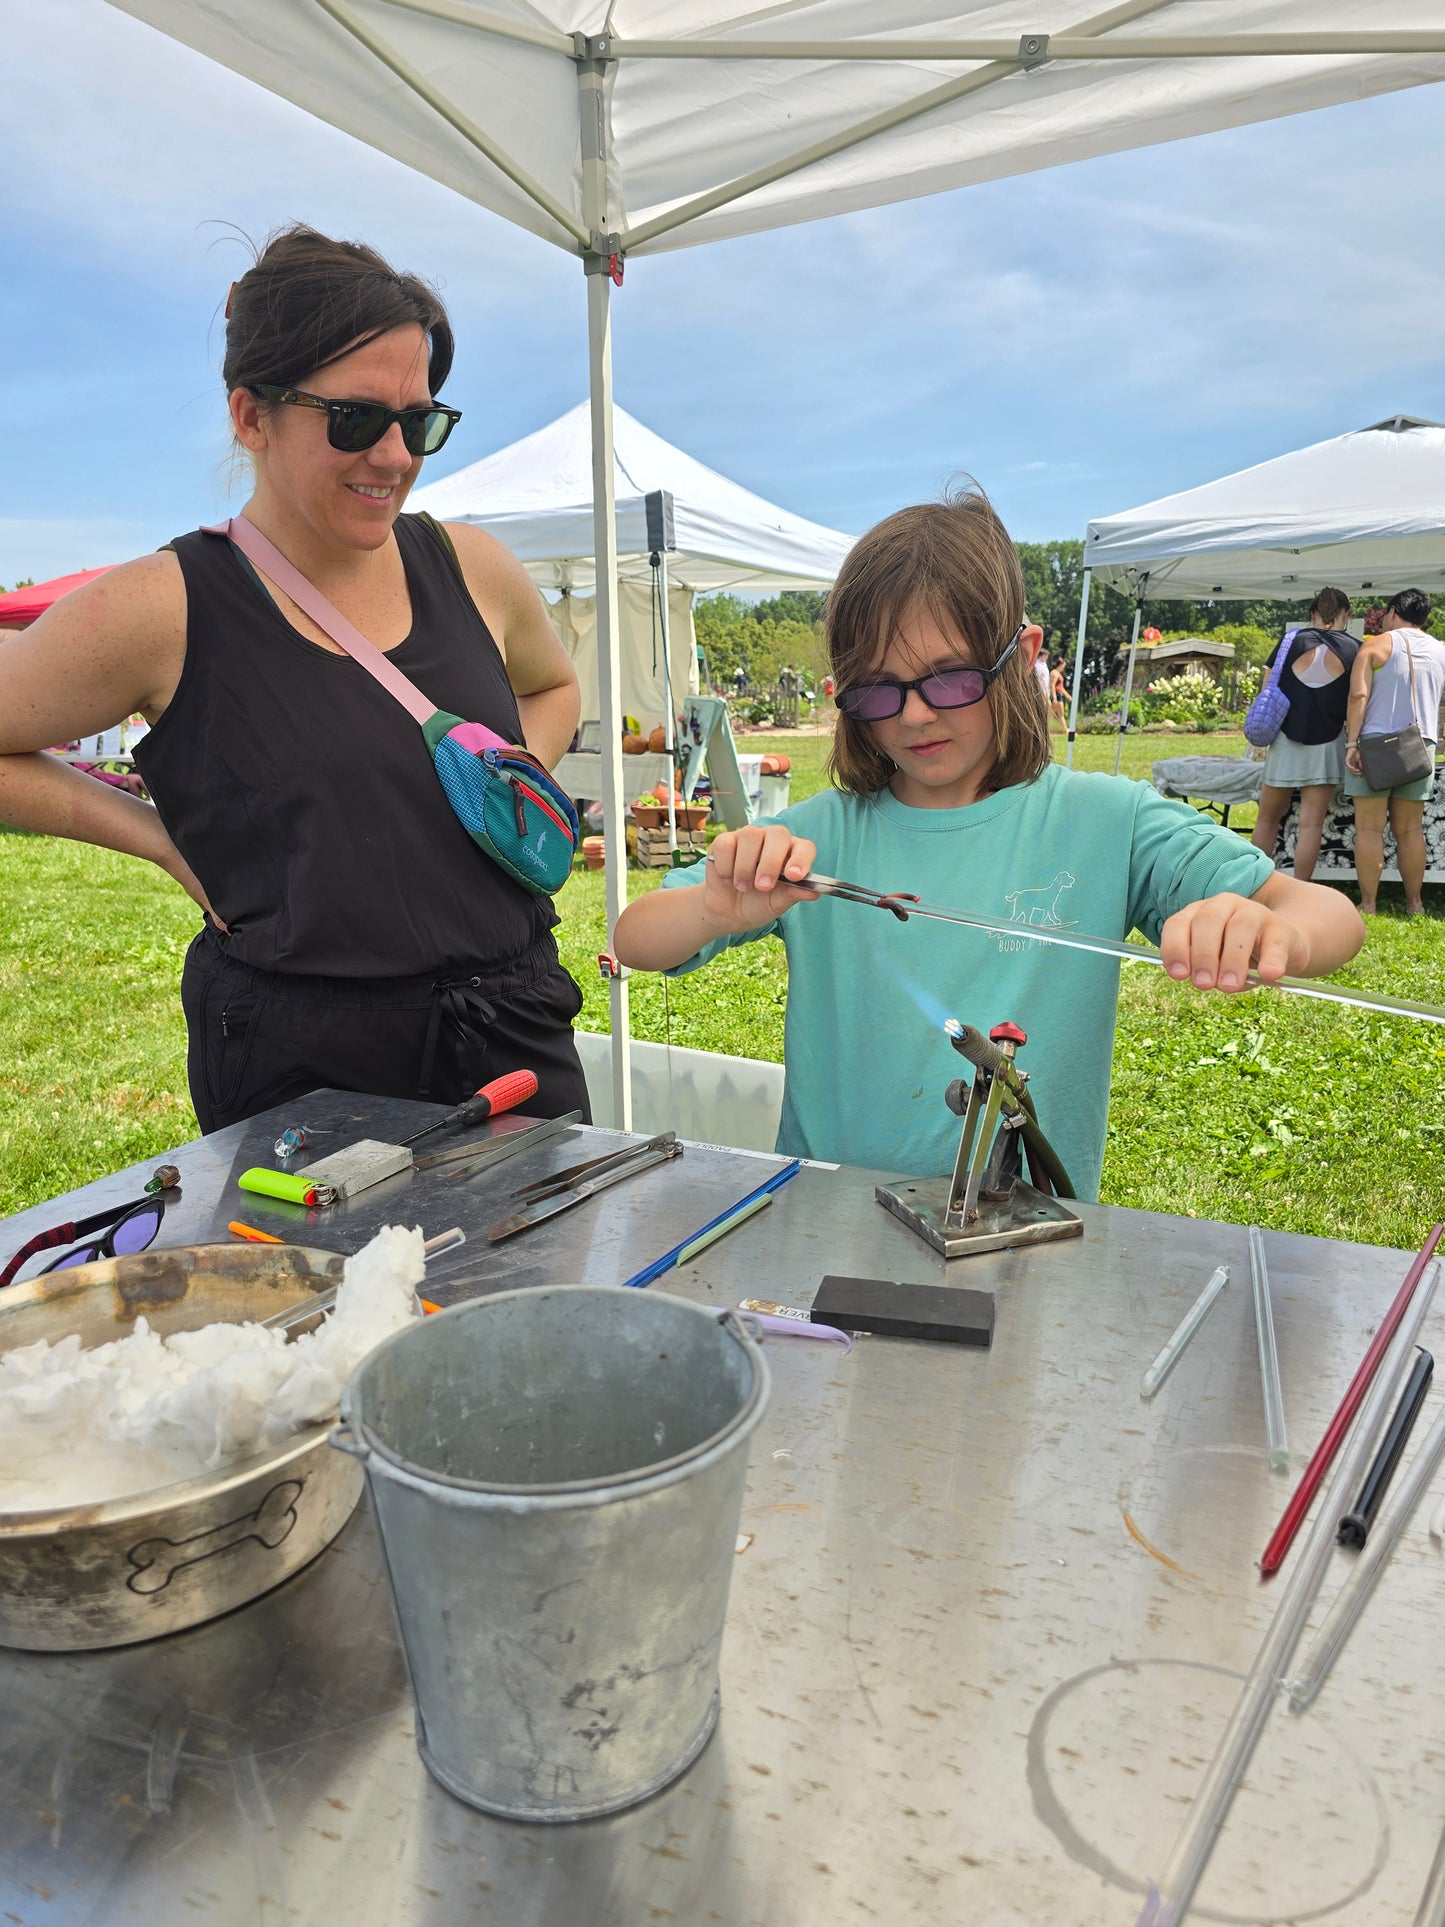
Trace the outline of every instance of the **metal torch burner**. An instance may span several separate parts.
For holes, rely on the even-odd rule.
[[[1068,1174],[1042,1131],[1027,1085],[1029,1076],[1015,1065],[1016,1051],[1027,1042],[1026,1034],[1012,1022],[996,1025],[986,1038],[974,1027],[949,1018],[945,1028],[955,1049],[973,1065],[972,1081],[954,1080],[945,1093],[945,1102],[964,1122],[952,1177],[921,1179],[875,1189],[876,1200],[947,1259],[1008,1247],[1034,1244],[1083,1235],[1082,1219],[1059,1200],[1075,1196]]]

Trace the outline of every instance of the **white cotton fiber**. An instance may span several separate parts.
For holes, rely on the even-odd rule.
[[[75,1334],[0,1354],[0,1513],[105,1502],[193,1477],[265,1449],[336,1413],[342,1389],[354,1368],[377,1343],[421,1313],[414,1293],[426,1273],[422,1233],[393,1226],[386,1228],[346,1263],[334,1310],[318,1329],[289,1343],[283,1330],[223,1322],[161,1338],[142,1317],[128,1337],[84,1352]]]

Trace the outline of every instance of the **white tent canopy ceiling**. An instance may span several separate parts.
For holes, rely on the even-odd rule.
[[[1445,425],[1400,415],[1128,511],[1089,521],[1084,557],[1096,580],[1135,588],[1143,584],[1150,596],[1298,599],[1329,583],[1352,593],[1445,585]]]
[[[1137,0],[1092,13],[1077,0],[958,6],[931,0],[817,0],[761,6],[738,0],[244,0],[115,0],[127,11],[541,236],[573,251],[609,234],[623,254],[700,243],[1358,98],[1445,77],[1445,35],[1437,0]],[[587,205],[577,63],[601,60],[600,110],[607,171],[605,201],[595,213]]]
[[[913,0],[470,0],[110,0],[115,5],[581,258],[586,274],[605,810],[615,825],[623,805],[615,593],[610,292],[627,255],[773,228],[1444,79],[1445,39],[1436,0],[1132,0],[1086,15],[1070,0],[1025,0],[1025,9]],[[611,984],[615,1120],[630,1122],[626,979]],[[619,839],[608,840],[608,936],[627,899]]]
[[[661,489],[673,495],[676,551],[668,555],[669,581],[702,594],[734,589],[768,592],[794,587],[828,587],[854,539],[794,515],[718,474],[615,407],[615,520],[619,577],[641,581],[649,575],[645,496]],[[409,503],[441,519],[474,523],[486,529],[522,561],[539,587],[592,594],[595,582],[591,425],[585,402],[533,434],[415,492]]]

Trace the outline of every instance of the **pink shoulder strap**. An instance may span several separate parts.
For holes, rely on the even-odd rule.
[[[437,707],[338,610],[337,610],[255,525],[240,516],[204,528],[203,532],[228,536],[256,567],[270,577],[317,625],[401,704],[423,728],[437,712]],[[506,739],[479,723],[467,724],[469,734],[483,739],[486,748],[508,748]]]

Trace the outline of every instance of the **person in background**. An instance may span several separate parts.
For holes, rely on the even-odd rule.
[[[1046,711],[1050,703],[1051,677],[1047,647],[1041,646],[1033,666],[1035,676],[1038,681]]]
[[[452,809],[413,717],[215,529],[198,529],[65,595],[3,651],[0,667],[0,823],[106,847],[157,864],[193,897],[202,920],[181,974],[191,1099],[206,1134],[321,1087],[454,1103],[499,1074],[528,1067],[540,1081],[529,1111],[547,1117],[588,1104],[571,1028],[582,994],[558,961],[553,903],[530,893],[478,850]],[[434,399],[451,369],[454,336],[436,291],[365,247],[294,226],[273,237],[229,294],[223,371],[232,429],[255,484],[241,514],[440,707],[527,745],[549,767],[566,751],[580,714],[577,677],[524,567],[483,530],[400,512],[428,454],[438,452],[459,414]],[[58,740],[92,735],[139,711],[151,726],[133,753],[154,809],[39,752]]]
[[[1440,704],[1445,688],[1445,645],[1423,629],[1431,611],[1427,595],[1413,587],[1396,594],[1381,619],[1381,633],[1366,636],[1355,658],[1349,693],[1345,788],[1354,801],[1356,825],[1355,849],[1362,915],[1374,914],[1383,863],[1383,838],[1387,820],[1395,838],[1408,915],[1423,915],[1423,883],[1427,860],[1423,823],[1424,805],[1434,791],[1435,771],[1417,782],[1378,793],[1366,784],[1359,744],[1362,737],[1392,734],[1414,722],[1433,753],[1438,740]]]
[[[1067,687],[1062,662],[1056,662],[1050,670],[1050,685],[1049,690],[1050,708],[1054,726],[1062,731],[1066,726],[1066,709]]]
[[[1338,588],[1321,588],[1311,605],[1306,624],[1280,643],[1269,659],[1270,669],[1284,651],[1279,686],[1291,706],[1267,755],[1253,845],[1273,857],[1280,828],[1295,791],[1300,792],[1300,815],[1293,869],[1300,881],[1311,880],[1318,857],[1324,820],[1344,777],[1345,726],[1351,673],[1359,643],[1345,632],[1352,611],[1349,597]]]

